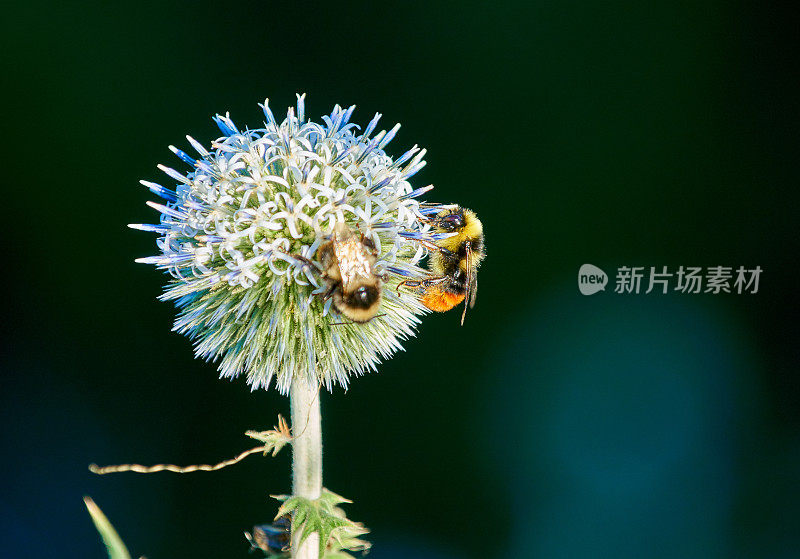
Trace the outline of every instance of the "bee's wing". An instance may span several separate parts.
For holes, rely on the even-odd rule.
[[[471,289],[468,293],[469,303],[470,308],[474,307],[476,301],[478,284],[477,283],[477,275],[474,269],[471,273],[472,277]]]
[[[466,257],[467,279],[465,294],[464,308],[462,312],[461,324],[463,327],[467,306],[472,307],[474,304],[477,291],[477,280],[475,270],[473,263],[473,256],[469,243],[466,244]]]

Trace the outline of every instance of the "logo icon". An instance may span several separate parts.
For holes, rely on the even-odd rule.
[[[592,295],[600,291],[605,290],[605,287],[608,282],[608,277],[603,270],[591,264],[582,264],[579,270],[578,277],[578,288],[583,295]]]

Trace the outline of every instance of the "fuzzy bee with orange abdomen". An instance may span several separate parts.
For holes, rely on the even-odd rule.
[[[477,270],[485,255],[483,228],[482,224],[474,212],[468,209],[457,206],[438,213],[431,221],[432,228],[438,233],[455,233],[450,236],[437,241],[431,246],[428,264],[431,277],[418,280],[408,280],[401,282],[400,286],[405,286],[422,290],[420,301],[429,309],[439,312],[447,311],[464,301],[465,305],[461,320],[463,326],[467,304],[474,307],[477,291]]]

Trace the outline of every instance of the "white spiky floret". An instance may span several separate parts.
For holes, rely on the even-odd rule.
[[[214,118],[223,135],[206,148],[187,135],[197,159],[171,145],[170,149],[193,170],[185,174],[163,165],[157,166],[176,183],[173,189],[148,181],[140,182],[165,201],[147,204],[161,213],[160,224],[133,224],[129,227],[157,233],[160,254],[136,260],[166,270],[172,277],[159,299],[173,301],[180,310],[173,329],[193,338],[197,357],[219,361],[220,376],[232,378],[244,373],[252,389],[267,388],[272,381],[284,394],[298,375],[324,384],[330,391],[335,384],[346,388],[351,375],[361,375],[402,348],[401,342],[414,334],[421,315],[427,312],[416,296],[395,289],[404,277],[419,277],[426,273],[418,265],[425,252],[424,244],[442,237],[431,231],[424,217],[440,210],[443,206],[421,204],[417,198],[433,187],[413,188],[408,179],[423,167],[425,151],[415,146],[395,160],[383,151],[400,126],[374,134],[380,115],[376,114],[361,134],[349,120],[355,107],[337,107],[319,124],[305,119],[304,96],[297,95],[297,108],[290,107],[283,122],[277,123],[266,100],[261,106],[266,118],[264,128],[240,131],[227,115]],[[315,260],[318,247],[329,239],[335,225],[342,222],[373,240],[379,253],[375,271],[385,277],[380,315],[365,323],[349,323],[323,295],[328,289],[318,271],[303,259]]]

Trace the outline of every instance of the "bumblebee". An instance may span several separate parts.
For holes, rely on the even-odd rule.
[[[447,311],[464,301],[465,303],[461,319],[463,326],[467,305],[474,307],[477,291],[477,270],[485,255],[483,229],[482,224],[473,211],[458,206],[438,213],[431,221],[432,228],[438,233],[454,233],[456,234],[440,240],[428,247],[431,251],[428,262],[428,268],[432,277],[420,280],[404,280],[400,285],[422,290],[421,301],[429,309],[439,312]]]
[[[376,247],[372,240],[352,230],[344,223],[338,223],[335,227],[330,239],[319,247],[316,257],[322,264],[322,269],[306,258],[296,256],[319,270],[328,287],[323,299],[333,298],[333,304],[340,313],[354,322],[363,323],[372,319],[378,312],[382,297],[383,276],[375,273],[374,268],[378,254]]]
[[[288,557],[291,543],[291,519],[287,516],[282,516],[273,523],[254,526],[252,533],[245,532],[245,536],[251,546],[251,551],[258,549],[262,551],[269,557]]]

